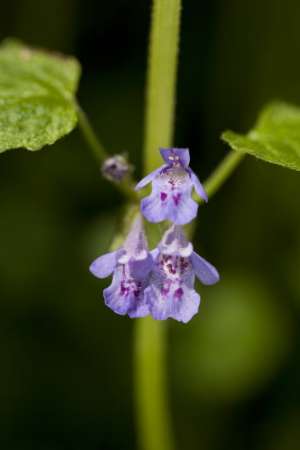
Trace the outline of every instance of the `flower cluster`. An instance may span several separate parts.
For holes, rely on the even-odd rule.
[[[136,187],[137,191],[152,181],[152,194],[141,201],[141,212],[149,222],[171,221],[172,225],[165,233],[157,247],[149,252],[140,214],[135,220],[129,234],[122,247],[95,260],[90,267],[92,274],[99,278],[105,278],[113,273],[112,283],[103,293],[106,305],[120,315],[127,315],[132,318],[150,315],[155,319],[160,320],[171,318],[186,323],[197,313],[200,302],[200,295],[194,290],[195,276],[205,285],[215,284],[220,278],[216,268],[195,252],[192,245],[186,238],[181,226],[191,221],[197,214],[198,205],[191,197],[193,186],[199,196],[207,202],[207,196],[198,178],[189,167],[189,149],[161,149],[161,154],[164,160],[165,164],[140,181]]]

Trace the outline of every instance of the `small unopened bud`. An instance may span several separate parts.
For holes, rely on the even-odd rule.
[[[126,158],[121,155],[115,155],[105,160],[101,168],[101,172],[104,177],[109,180],[117,182],[121,182],[132,170],[132,166],[128,163]]]

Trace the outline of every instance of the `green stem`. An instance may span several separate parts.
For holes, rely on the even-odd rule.
[[[109,157],[104,148],[100,142],[93,129],[86,114],[81,107],[77,105],[78,122],[80,130],[98,162],[101,163]]]
[[[170,147],[172,143],[173,133],[177,60],[178,52],[181,0],[154,0],[150,40],[146,114],[145,133],[145,173],[148,173],[160,165],[159,147]],[[136,321],[134,356],[134,366],[136,398],[136,417],[139,445],[140,450],[173,450],[174,446],[168,402],[166,372],[167,357],[166,340],[167,326],[166,322],[159,322],[149,318]],[[211,197],[232,172],[242,158],[240,154],[232,153],[226,157],[209,178],[205,184],[205,188]]]
[[[86,114],[80,106],[77,103],[76,106],[78,117],[78,121],[79,127],[89,147],[92,151],[96,159],[99,164],[103,163],[109,156],[100,142],[93,129]],[[127,179],[119,183],[113,183],[116,188],[131,202],[138,202],[138,196],[134,190],[133,183]]]
[[[150,35],[149,62],[148,73],[148,80],[146,100],[147,104],[146,111],[145,136],[145,172],[148,173],[160,165],[160,156],[158,150],[159,147],[170,147],[173,136],[173,131],[176,79],[176,74],[179,39],[179,33],[181,4],[181,0],[153,0],[152,24]]]
[[[148,79],[146,101],[145,145],[145,163],[144,172],[148,173],[160,165],[159,147],[168,147],[172,144],[175,100],[176,74],[180,25],[181,0],[154,0],[150,36]],[[141,450],[172,450],[174,446],[171,429],[171,423],[168,405],[166,378],[166,340],[167,324],[149,318],[136,321],[134,364],[136,399],[136,415],[138,438]]]
[[[204,187],[209,197],[215,194],[217,191],[224,183],[242,160],[246,154],[236,152],[232,150],[221,162],[216,168],[210,176],[204,183]]]
[[[136,419],[138,428],[139,448],[145,450],[170,450],[174,448],[171,430],[166,389],[166,335],[167,331],[166,324],[162,322],[155,321],[151,318],[146,318],[136,321],[135,338],[135,362],[134,369],[136,376],[136,399],[137,415]]]

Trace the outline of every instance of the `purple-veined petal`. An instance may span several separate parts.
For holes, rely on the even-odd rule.
[[[151,285],[145,289],[144,295],[146,302],[149,306],[150,312],[152,316],[155,320],[165,320],[170,317],[171,305],[170,299],[166,299],[166,298],[162,296],[159,287],[155,286],[156,285]]]
[[[193,187],[189,172],[181,168],[170,168],[161,176],[157,177],[153,184],[153,190],[159,193],[159,197],[161,200],[161,204],[166,212],[164,217],[169,220],[178,225],[183,225],[188,223],[196,217],[198,209],[198,205],[191,197],[192,186]]]
[[[103,255],[99,257],[90,265],[89,269],[90,271],[95,277],[100,278],[105,278],[109,276],[114,270],[116,266],[118,257],[119,251],[115,251]]]
[[[190,169],[190,173],[192,182],[196,192],[205,202],[208,202],[208,198],[207,194],[204,189],[199,179],[195,173]]]
[[[186,168],[189,166],[190,158],[189,150],[186,148],[161,148],[160,151],[162,157],[166,163],[170,166],[174,165],[179,163],[182,167]]]
[[[131,317],[143,317],[149,313],[149,309],[144,298],[144,290],[149,279],[138,280],[133,278],[129,272],[127,267],[121,265],[116,268],[111,285],[103,291],[104,300],[106,305],[116,313],[120,315],[128,314]]]
[[[130,308],[128,312],[128,316],[131,318],[138,318],[147,316],[150,313],[148,304],[147,304],[145,299],[144,292],[139,298],[135,300],[135,302],[134,306]]]
[[[132,304],[132,296],[130,295],[125,296],[121,294],[122,269],[122,265],[115,270],[113,278],[111,285],[107,288],[103,290],[103,294],[106,306],[107,306],[111,309],[116,313],[120,315],[125,315],[128,311]]]
[[[197,215],[198,208],[198,204],[192,199],[190,191],[181,192],[180,195],[171,207],[168,210],[168,219],[177,225],[184,225],[192,221]]]
[[[179,225],[183,225],[194,219],[197,214],[198,206],[196,202],[191,197],[191,192],[193,187],[190,172],[182,167],[172,166],[162,170],[152,181],[152,193],[141,201],[141,210],[146,219],[151,222],[156,223],[165,220],[169,220]]]
[[[173,185],[170,181],[170,177],[169,172],[163,172],[154,179],[152,183],[152,191],[150,195],[144,198],[141,202],[141,210],[146,219],[150,222],[157,223],[168,219],[170,214],[169,211],[173,207],[174,203],[173,196]],[[187,177],[188,183],[190,183],[189,175]],[[174,191],[174,195],[178,195]]]
[[[154,178],[158,175],[160,171],[164,169],[165,166],[162,166],[160,167],[149,174],[139,181],[135,187],[136,192],[137,191],[141,189],[154,180]]]
[[[189,322],[192,318],[198,312],[200,303],[200,295],[193,289],[189,288],[183,284],[177,291],[174,296],[172,311],[171,317],[176,320],[185,323]],[[181,295],[177,294],[179,290]]]
[[[159,285],[152,284],[145,291],[145,295],[146,301],[149,305],[150,312],[153,318],[157,320],[164,320],[171,318],[184,323],[188,322],[198,311],[200,302],[200,296],[196,293],[194,289],[188,287],[184,284],[180,285],[176,283],[173,287],[172,285],[168,293],[163,292]]]
[[[169,202],[164,200],[163,203],[158,192],[154,191],[150,195],[141,200],[141,210],[143,214],[148,221],[153,223],[157,223],[165,220],[168,218]]]
[[[214,284],[218,282],[220,278],[219,274],[216,268],[211,264],[195,252],[193,252],[190,258],[195,274],[202,283],[206,285],[210,285]]]

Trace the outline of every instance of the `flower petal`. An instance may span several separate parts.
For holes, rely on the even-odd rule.
[[[190,169],[189,171],[194,188],[198,195],[206,202],[208,202],[208,198],[207,194],[204,189],[199,179],[195,173]]]
[[[149,279],[149,273],[146,278],[138,280],[133,278],[128,266],[121,265],[116,268],[111,285],[103,291],[104,300],[106,305],[116,313],[120,315],[127,315],[132,318],[137,317],[143,317],[149,314],[149,308],[144,297],[144,291]]]
[[[172,225],[164,234],[159,244],[159,248],[160,252],[166,255],[179,255],[183,257],[188,257],[192,254],[193,250],[193,246],[186,238],[180,225]]]
[[[127,263],[130,259],[143,260],[147,258],[148,252],[148,245],[143,226],[143,221],[142,217],[139,213],[132,224],[128,235],[126,239],[123,244],[123,249],[124,247],[125,252],[124,256],[118,261],[121,263]]]
[[[200,303],[200,296],[192,289],[183,284],[180,288],[177,286],[171,289],[169,294],[164,295],[159,287],[154,284],[145,290],[145,294],[146,302],[149,304],[150,312],[154,319],[159,320],[164,320],[171,318],[184,323],[188,322],[198,311]]]
[[[130,295],[125,296],[121,294],[121,273],[122,267],[119,267],[114,273],[113,280],[111,284],[108,288],[104,289],[103,294],[106,306],[107,306],[111,309],[116,313],[120,315],[125,315],[128,311],[132,305],[132,296]]]
[[[154,262],[155,262],[160,253],[158,248],[154,248],[156,249],[153,249],[150,253],[152,257]]]
[[[186,168],[189,166],[190,158],[189,149],[185,148],[160,148],[160,152],[162,157],[166,163],[166,164],[171,165],[172,165],[178,161],[182,167]]]
[[[131,318],[137,318],[144,317],[150,314],[149,307],[149,306],[146,302],[146,300],[144,294],[137,299],[135,301],[134,307],[131,308],[128,312],[128,316]]]
[[[149,306],[150,312],[152,316],[155,320],[165,320],[170,317],[171,307],[171,303],[169,298],[167,299],[163,297],[158,286],[152,285],[145,289],[144,295],[146,300],[146,302]]]
[[[187,287],[183,285],[181,289],[183,292],[181,298],[176,298],[173,302],[173,311],[171,317],[176,320],[185,323],[189,322],[192,318],[198,312],[200,303],[200,295],[193,289]]]
[[[90,265],[89,269],[90,271],[95,277],[100,278],[105,278],[109,276],[114,270],[116,266],[118,257],[119,251],[115,251],[106,254],[99,257]]]
[[[182,192],[179,200],[175,204],[175,201],[173,207],[169,207],[167,219],[168,219],[177,225],[184,225],[192,221],[197,215],[198,208],[198,204],[191,198],[191,194],[189,190],[187,190]]]
[[[145,259],[141,260],[137,260],[131,259],[128,264],[129,266],[130,273],[132,277],[138,279],[138,280],[142,280],[146,278],[150,272],[152,268],[153,264],[153,259],[150,253],[147,253],[147,257]]]
[[[141,180],[138,183],[135,187],[136,192],[137,191],[141,189],[154,180],[154,179],[158,173],[166,167],[167,166],[163,165],[149,174]]]
[[[142,198],[141,205],[141,210],[146,219],[150,222],[156,223],[168,219],[169,202],[167,201],[162,202],[159,193],[154,189],[151,194],[143,199]]]
[[[204,285],[210,285],[214,284],[218,282],[220,278],[219,274],[216,268],[211,264],[195,252],[193,252],[190,258],[195,274]]]

